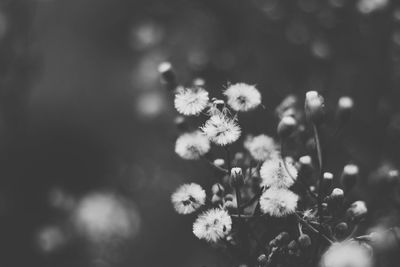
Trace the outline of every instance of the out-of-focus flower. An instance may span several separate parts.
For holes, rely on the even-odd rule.
[[[47,226],[42,229],[38,232],[37,239],[37,244],[40,250],[45,253],[50,253],[55,251],[65,245],[67,241],[67,239],[65,235],[61,229],[57,226]]]
[[[306,116],[308,120],[314,123],[316,123],[320,122],[324,115],[324,100],[322,96],[317,93],[319,92],[314,91],[310,91],[306,93],[305,104],[305,110]]]
[[[277,132],[280,137],[283,138],[289,137],[296,129],[297,127],[297,122],[295,118],[291,116],[284,116],[279,123],[277,128]]]
[[[221,158],[216,158],[218,159],[215,159],[213,163],[215,164],[213,165],[220,167],[224,166],[225,162],[225,160]]]
[[[200,239],[205,240],[209,242],[216,242],[224,238],[230,233],[232,226],[232,220],[227,211],[222,209],[211,209],[199,215],[193,225],[193,231],[194,235]]]
[[[229,86],[224,92],[227,97],[227,103],[233,110],[237,111],[241,111],[243,112],[255,109],[257,107],[261,104],[261,95],[259,91],[254,86],[243,83],[238,83]]]
[[[372,251],[369,245],[356,241],[344,241],[344,242],[332,244],[329,248],[323,255],[319,265],[322,267],[373,267],[373,260]]]
[[[260,175],[262,179],[261,183],[263,186],[270,187],[287,188],[293,185],[294,181],[293,178],[297,178],[297,170],[290,162],[286,162],[287,170],[286,169],[282,160],[277,158],[275,159],[265,161],[261,167],[260,171]],[[290,173],[289,175],[288,170]]]
[[[206,197],[206,193],[200,185],[193,183],[188,184],[183,184],[172,194],[171,199],[174,207],[176,211],[180,214],[189,214],[194,212],[204,205]]]
[[[221,114],[217,115],[211,116],[201,128],[201,130],[205,133],[209,140],[218,145],[224,146],[232,143],[238,140],[242,131],[236,121],[225,116]]]
[[[158,71],[160,74],[162,83],[166,86],[168,90],[174,90],[177,85],[177,83],[176,76],[171,63],[169,62],[163,62],[158,65]]]
[[[353,219],[362,219],[367,214],[368,210],[365,202],[363,201],[357,201],[353,203],[347,211],[347,214]]]
[[[201,88],[197,87],[195,88],[179,88],[175,96],[174,104],[177,111],[182,114],[187,116],[194,115],[199,115],[207,106],[209,101],[208,92]]]
[[[132,237],[138,233],[140,225],[140,217],[136,209],[132,205],[128,205],[125,201],[111,194],[101,193],[94,193],[83,198],[78,204],[74,213],[73,220],[74,225],[81,234],[85,236],[90,240],[96,242],[101,241],[105,241],[109,239],[118,238],[122,239]]]
[[[294,213],[297,207],[298,195],[287,189],[277,188],[270,188],[264,192],[260,198],[260,208],[263,213],[268,214],[274,217],[283,217],[288,215]]]
[[[364,14],[368,14],[385,8],[389,3],[389,0],[359,0],[357,4],[357,8],[359,11],[360,12]]]
[[[298,107],[298,97],[294,95],[289,95],[284,98],[280,104],[276,107],[275,112],[279,119],[281,119],[286,116],[293,116],[297,119],[299,119],[301,112]]]
[[[277,158],[279,154],[277,150],[277,146],[273,138],[264,134],[262,134],[254,137],[248,136],[244,142],[244,146],[249,152],[254,159],[258,161],[263,161],[272,159]]]
[[[199,159],[199,158],[207,153],[210,149],[210,143],[207,137],[200,131],[196,131],[191,133],[185,133],[178,137],[176,141],[175,147],[175,151],[178,155],[184,159],[191,160]]]

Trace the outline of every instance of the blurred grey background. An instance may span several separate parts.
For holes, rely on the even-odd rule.
[[[216,254],[191,234],[192,217],[181,217],[174,213],[169,200],[171,192],[183,181],[203,181],[213,173],[203,163],[182,161],[173,153],[174,141],[177,133],[173,124],[174,113],[171,100],[158,81],[157,64],[167,60],[173,63],[181,83],[189,84],[194,77],[206,78],[208,91],[217,96],[228,82],[244,82],[257,85],[263,95],[265,109],[243,116],[241,122],[246,131],[273,135],[276,124],[274,109],[287,94],[295,94],[301,97],[310,89],[319,91],[326,97],[328,107],[334,108],[339,97],[347,94],[355,99],[356,110],[350,125],[335,139],[326,141],[327,169],[337,174],[343,164],[352,161],[360,165],[364,179],[358,186],[355,195],[373,203],[369,226],[399,223],[399,199],[390,197],[372,186],[370,172],[381,166],[398,166],[400,153],[400,111],[398,103],[400,96],[400,6],[397,1],[381,0],[251,0],[247,1],[227,0],[2,0],[0,4],[0,239],[0,266],[102,266],[215,266]]]

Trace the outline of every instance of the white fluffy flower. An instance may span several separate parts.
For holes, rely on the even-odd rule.
[[[297,207],[298,195],[287,189],[274,188],[270,188],[264,192],[260,198],[260,208],[262,212],[271,216],[276,217],[283,217],[290,214],[294,213]]]
[[[200,185],[193,183],[188,184],[183,184],[172,194],[171,199],[174,207],[176,211],[180,214],[188,214],[192,213],[198,209],[205,204],[206,197],[206,193]]]
[[[211,116],[201,128],[201,129],[211,141],[218,145],[224,146],[225,145],[230,144],[238,140],[242,131],[236,121],[220,114],[221,115],[217,115]]]
[[[276,144],[272,137],[262,134],[254,137],[249,136],[244,142],[244,146],[249,152],[254,159],[258,161],[263,161],[275,158],[278,156],[278,152],[276,148]]]
[[[227,236],[231,230],[232,226],[232,220],[227,211],[222,209],[211,209],[199,215],[199,216],[193,225],[193,231],[194,235],[200,239],[203,239],[209,242],[216,242],[221,239]]]
[[[268,160],[264,162],[260,169],[260,175],[262,179],[261,183],[263,186],[270,187],[287,188],[293,185],[294,181],[293,178],[297,178],[297,169],[291,163],[286,160],[286,164],[288,171],[286,169],[282,160],[278,158]],[[288,170],[290,173],[289,175]]]
[[[205,154],[210,150],[210,143],[207,137],[200,131],[195,131],[195,132],[183,134],[177,138],[175,146],[175,151],[178,155],[184,159],[193,160],[198,159]]]
[[[233,110],[238,111],[248,111],[254,109],[261,104],[261,95],[259,91],[254,86],[243,83],[238,83],[229,86],[224,92],[227,97],[227,103]]]
[[[367,244],[356,241],[343,241],[345,242],[336,243],[332,244],[328,250],[323,254],[320,264],[321,267],[373,267],[373,259],[372,252],[371,248]]]
[[[201,88],[180,88],[175,96],[174,104],[177,111],[182,114],[187,116],[192,115],[199,115],[201,111],[202,111],[207,107],[209,100],[208,92]]]

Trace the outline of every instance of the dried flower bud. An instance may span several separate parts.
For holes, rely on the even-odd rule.
[[[282,139],[290,136],[293,134],[297,127],[297,121],[291,116],[286,116],[282,118],[277,127],[277,130],[278,134]]]
[[[159,72],[161,76],[161,80],[168,90],[173,90],[176,88],[177,84],[176,77],[172,67],[171,63],[167,62],[162,62],[158,67],[158,72]]]
[[[235,167],[231,169],[231,184],[236,187],[238,186],[242,186],[244,183],[244,178],[242,170],[240,167]]]
[[[365,202],[363,201],[357,201],[353,203],[347,211],[347,213],[350,217],[351,219],[355,220],[359,220],[363,219],[366,215],[368,210]]]
[[[222,196],[224,192],[224,187],[219,183],[217,183],[213,185],[211,189],[212,193],[219,196]]]
[[[356,183],[357,179],[359,175],[359,167],[353,164],[349,164],[344,167],[341,178],[341,182],[345,191],[347,192],[351,190],[354,186]]]
[[[330,196],[333,199],[343,199],[344,195],[344,193],[342,189],[338,188],[334,188],[332,191],[332,192]]]
[[[223,100],[214,98],[212,100],[213,105],[220,111],[222,111],[225,106],[225,102]]]
[[[335,235],[337,238],[341,239],[346,237],[348,233],[348,224],[344,222],[340,222],[342,223],[337,224],[334,229]]]
[[[299,242],[300,247],[304,249],[309,247],[310,245],[311,247],[311,237],[310,239],[309,235],[305,234],[301,234],[298,239],[298,244]]]
[[[348,122],[349,118],[350,120],[352,109],[353,111],[354,103],[352,98],[347,96],[342,96],[338,101],[337,109],[336,114],[337,119],[341,124]]]
[[[306,118],[310,121],[314,123],[320,123],[322,120],[325,114],[324,107],[324,100],[322,96],[317,93],[319,92],[314,91],[310,91],[306,93],[305,106],[305,110]]]

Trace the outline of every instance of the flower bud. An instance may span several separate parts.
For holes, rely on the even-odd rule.
[[[220,183],[217,183],[213,185],[211,189],[212,193],[215,195],[222,196],[224,192],[224,188],[223,187]]]
[[[298,249],[298,244],[296,240],[293,240],[289,242],[288,247],[289,250],[293,250],[293,251]]]
[[[297,127],[297,121],[291,116],[286,116],[282,118],[277,127],[277,131],[279,136],[283,139],[288,137],[292,135],[296,129]]]
[[[223,100],[214,98],[212,100],[213,105],[220,111],[222,111],[225,106],[225,102]]]
[[[322,120],[325,114],[324,107],[324,100],[322,96],[317,93],[319,92],[314,91],[310,91],[306,93],[305,104],[305,112],[307,120],[314,123],[320,123]]]
[[[311,247],[311,237],[310,239],[309,235],[305,234],[301,234],[298,239],[298,244],[299,242],[300,247],[304,249],[309,247],[310,245]]]
[[[205,85],[205,80],[201,78],[197,78],[195,79],[194,79],[192,83],[194,87],[199,87],[203,88]]]
[[[242,186],[244,183],[244,178],[242,170],[240,167],[235,167],[231,169],[231,184],[236,187],[238,186]]]
[[[312,160],[310,156],[306,155],[299,158],[299,165],[298,178],[306,184],[309,185],[313,183],[313,171]]]
[[[354,186],[356,183],[357,179],[359,175],[359,167],[353,164],[349,164],[344,167],[341,178],[341,182],[345,191],[347,192],[351,190]]]
[[[213,163],[214,163],[215,166],[222,167],[225,165],[225,160],[221,158],[217,158],[219,159],[215,159]]]
[[[176,77],[172,67],[171,63],[167,62],[162,62],[158,67],[158,72],[159,72],[161,76],[161,80],[168,90],[173,90],[176,88],[177,84]]]
[[[261,265],[265,265],[267,263],[268,259],[268,258],[265,254],[261,254],[257,259],[258,264]]]
[[[186,118],[182,116],[177,116],[176,118],[175,116],[174,123],[179,131],[181,132],[185,132],[188,131],[188,124]]]
[[[288,233],[286,232],[282,232],[274,238],[277,240],[279,246],[280,245],[284,245],[288,243],[290,239],[290,237]]]
[[[216,194],[213,194],[211,200],[212,204],[214,204],[214,205],[219,203],[222,202],[222,197]]]
[[[353,99],[352,98],[347,96],[342,96],[338,101],[337,109],[336,114],[337,119],[341,124],[348,122],[351,116],[351,113],[353,109],[354,105]]]
[[[327,197],[328,205],[329,210],[334,211],[338,210],[342,205],[344,200],[344,193],[342,189],[338,188],[334,188],[332,191],[332,193]]]
[[[326,194],[331,191],[331,189],[333,182],[333,174],[329,172],[324,172],[326,173],[323,173],[322,187],[324,194]]]
[[[353,203],[347,211],[347,213],[350,217],[351,219],[355,220],[359,220],[363,219],[366,215],[368,210],[367,209],[366,203],[363,201],[357,201]]]
[[[340,222],[342,223],[337,224],[334,229],[335,235],[336,237],[340,239],[345,238],[348,233],[348,224],[344,222]]]
[[[243,152],[238,152],[236,153],[235,154],[233,160],[233,165],[240,166],[244,165],[245,161],[245,156]]]

